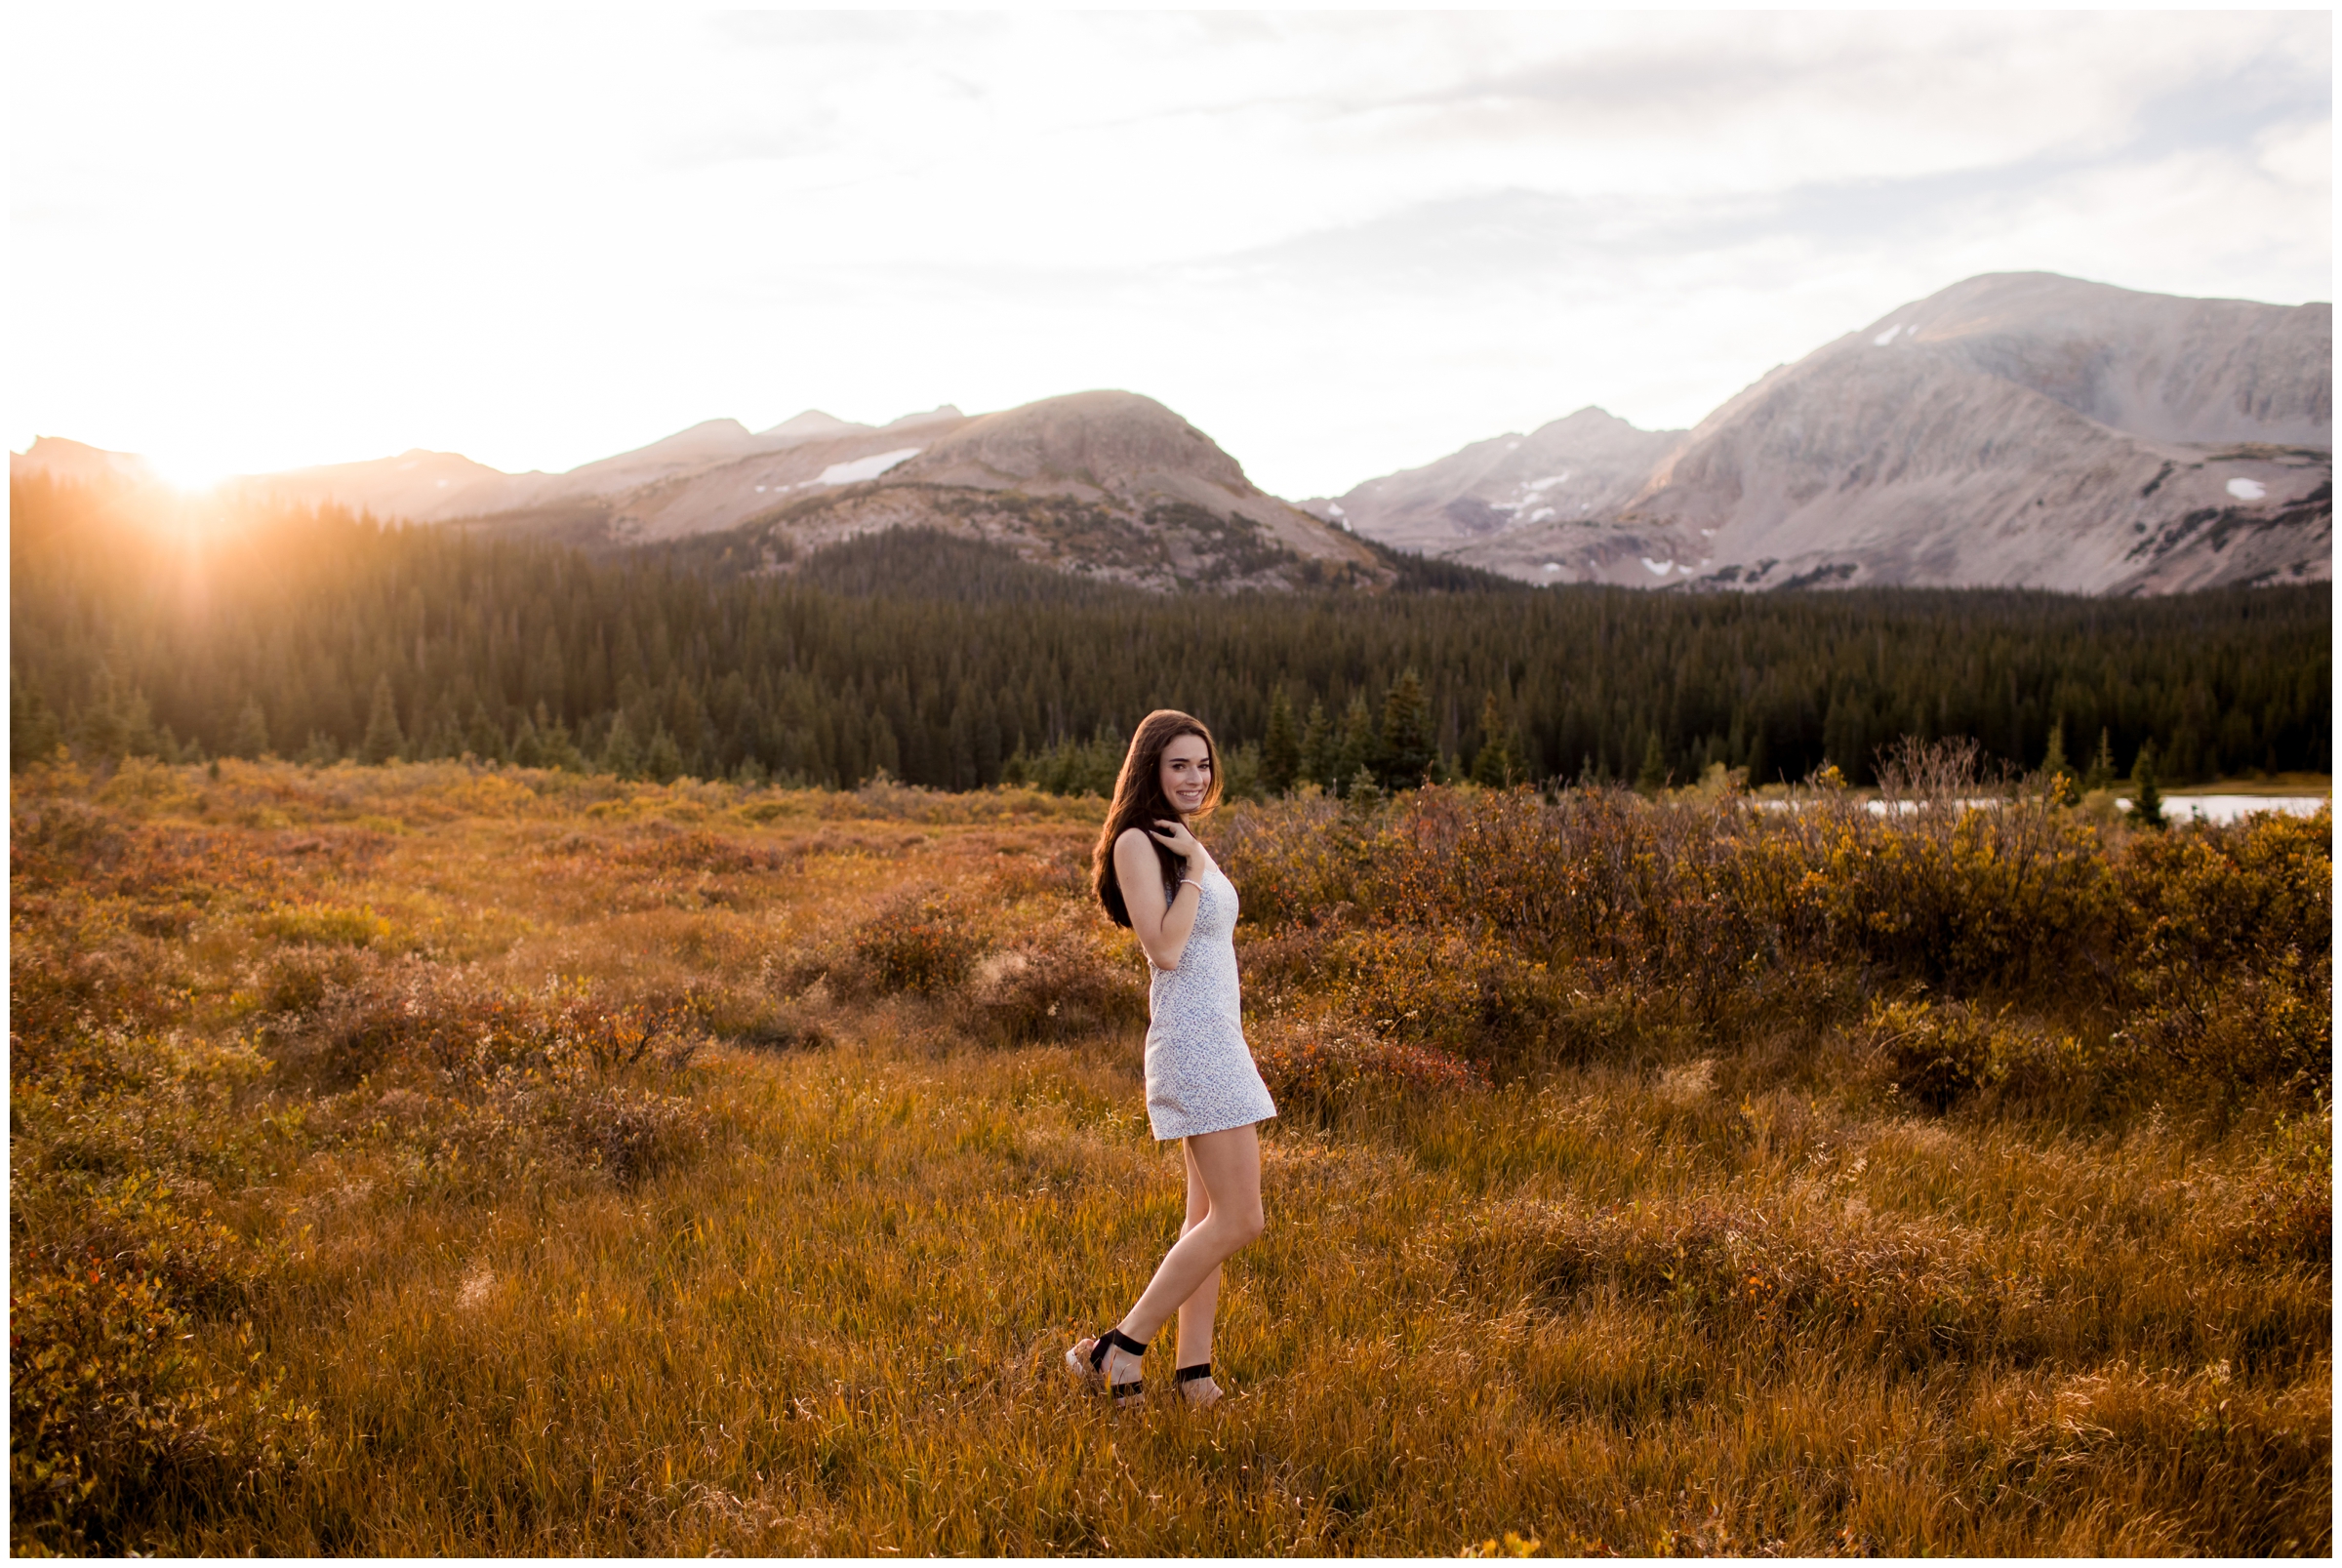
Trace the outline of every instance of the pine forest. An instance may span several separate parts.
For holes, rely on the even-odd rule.
[[[1380,593],[1158,595],[1030,566],[989,544],[912,530],[868,536],[799,560],[748,538],[717,536],[614,553],[234,500],[198,506],[152,490],[96,490],[12,481],[12,741],[19,766],[64,744],[85,759],[277,755],[303,761],[474,758],[655,779],[696,778],[850,787],[878,776],[949,790],[1021,781],[1065,793],[1107,789],[1131,724],[1156,705],[1188,709],[1216,727],[1236,793],[1273,794],[1310,780],[1343,793],[1362,773],[1387,788],[1434,779],[1685,784],[1721,765],[1756,784],[1803,778],[1829,762],[1861,784],[1899,739],[1973,738],[1997,761],[2032,770],[2048,757],[2126,775],[2147,746],[2166,783],[2331,768],[2330,586],[2322,584],[2116,601],[2009,590],[1883,590],[1734,595],[1532,587],[1394,554],[1397,585]]]

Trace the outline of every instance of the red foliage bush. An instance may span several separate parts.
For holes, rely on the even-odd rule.
[[[1356,1100],[1392,1095],[1467,1092],[1487,1087],[1484,1075],[1474,1065],[1432,1047],[1392,1038],[1342,1021],[1321,1018],[1305,1021],[1274,1020],[1255,1025],[1250,1031],[1254,1059],[1281,1112],[1321,1115]]]

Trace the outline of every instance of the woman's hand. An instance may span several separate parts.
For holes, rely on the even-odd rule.
[[[1151,835],[1166,848],[1186,861],[1191,869],[1210,861],[1207,853],[1183,822],[1156,820]]]

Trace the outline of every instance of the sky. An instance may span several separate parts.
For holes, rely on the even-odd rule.
[[[2294,302],[2332,299],[2331,20],[2327,13],[783,13],[126,10],[18,8],[11,25],[8,437],[18,451],[40,433],[145,455],[183,479],[440,449],[508,469],[563,469],[721,416],[760,429],[809,408],[870,423],[949,402],[975,413],[1099,386],[1148,393],[1208,432],[1272,494],[1317,496],[1595,404],[1647,428],[1686,426],[1769,369],[1977,272],[2040,268],[2154,292]]]

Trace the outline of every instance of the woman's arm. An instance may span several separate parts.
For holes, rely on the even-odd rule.
[[[1112,855],[1116,877],[1136,937],[1156,970],[1175,971],[1191,932],[1201,897],[1194,882],[1182,881],[1167,904],[1161,900],[1161,865],[1148,832],[1133,826],[1119,835]],[[1188,875],[1199,869],[1200,847],[1182,827],[1178,835],[1190,848]],[[1162,842],[1175,849],[1182,847],[1166,833]]]

